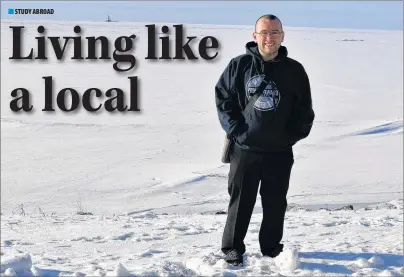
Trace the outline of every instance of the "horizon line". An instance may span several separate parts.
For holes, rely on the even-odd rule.
[[[18,19],[0,18],[0,22],[10,22],[14,21],[19,22],[66,22],[89,23],[116,24],[118,23],[129,24],[163,24],[190,25],[209,26],[232,27],[236,27],[253,28],[254,24],[235,24],[213,23],[198,23],[180,22],[158,21],[134,21],[124,20],[120,21],[118,20],[114,21],[98,20],[84,20],[62,19]],[[364,28],[336,27],[322,27],[304,26],[300,26],[284,25],[283,27],[287,29],[302,29],[331,30],[363,31],[401,32],[404,30],[404,25],[402,29],[389,28],[370,28],[362,27]]]

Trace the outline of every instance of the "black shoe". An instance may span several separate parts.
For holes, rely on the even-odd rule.
[[[236,266],[242,266],[243,264],[243,259],[242,255],[235,250],[234,249],[227,252],[227,253],[225,257],[225,261],[229,264]]]
[[[262,252],[263,256],[265,256],[273,258],[277,257],[283,250],[283,244],[280,244],[275,247],[274,248],[263,251]]]

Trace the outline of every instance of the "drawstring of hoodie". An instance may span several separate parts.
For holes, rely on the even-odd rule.
[[[271,68],[272,67],[268,66],[268,70],[265,70],[265,62],[259,60],[253,59],[253,63],[255,70],[259,73],[257,74],[266,76],[266,74],[271,74]],[[276,108],[275,94],[273,92],[271,96],[273,103],[274,111],[272,114],[272,120],[275,121],[276,113],[277,106]],[[278,58],[273,59],[275,60],[269,61],[267,62],[271,63],[277,62],[279,61]],[[258,70],[258,68],[256,64],[256,62],[259,62],[260,64],[260,70]],[[261,80],[266,83],[265,78],[265,77]]]
[[[274,108],[274,112],[272,114],[272,121],[275,121],[276,108],[275,95],[273,91],[273,87],[271,93],[272,103]],[[271,76],[271,72],[272,74],[271,70],[272,70],[270,66],[268,66],[268,70],[266,71],[269,71],[265,73],[268,74]]]

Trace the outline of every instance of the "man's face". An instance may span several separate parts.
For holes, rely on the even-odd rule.
[[[256,25],[256,29],[253,35],[255,41],[258,45],[260,51],[263,55],[268,56],[273,54],[277,52],[281,45],[284,39],[284,34],[280,22],[277,20],[260,19]]]

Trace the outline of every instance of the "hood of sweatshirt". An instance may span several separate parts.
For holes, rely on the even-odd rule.
[[[264,61],[259,51],[257,43],[255,41],[251,41],[247,43],[246,44],[245,46],[246,50],[246,54],[250,55],[254,57],[253,62],[259,72],[264,72],[265,70],[264,69],[265,63],[278,62],[287,57],[288,56],[288,52],[286,47],[281,45],[278,51],[278,55],[273,60],[269,61]]]

